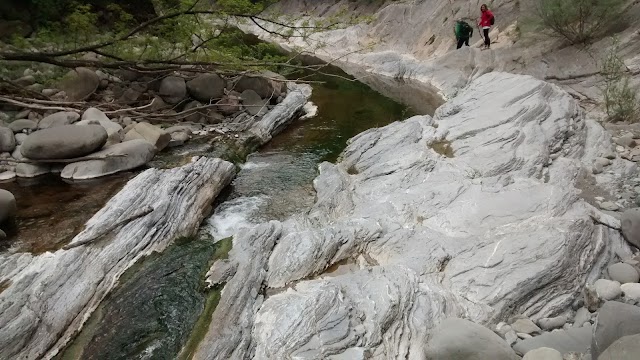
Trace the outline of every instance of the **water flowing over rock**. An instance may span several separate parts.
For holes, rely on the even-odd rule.
[[[36,256],[27,253],[7,254],[0,255],[0,279],[8,281],[9,286],[0,293],[0,359],[24,359],[51,358],[66,344],[104,297],[115,285],[120,275],[140,258],[154,251],[162,251],[177,237],[194,235],[212,201],[231,180],[235,171],[233,164],[219,159],[202,158],[185,166],[168,170],[149,169],[132,180],[96,214],[87,223],[84,230],[72,240],[71,245],[76,247]]]
[[[309,358],[370,355],[375,358],[421,359],[434,328],[447,317],[463,317],[480,324],[497,323],[520,313],[534,320],[561,315],[580,295],[585,283],[596,281],[614,253],[629,254],[630,250],[619,232],[593,219],[609,219],[580,198],[579,175],[609,145],[600,125],[585,119],[576,102],[558,87],[533,78],[496,72],[480,76],[455,98],[439,108],[434,117],[419,116],[378,129],[369,130],[351,139],[338,164],[322,163],[316,180],[317,202],[308,214],[264,225],[236,236],[230,261],[238,263],[235,275],[228,281],[210,329],[194,358],[201,359],[245,358],[255,353],[255,359]],[[359,269],[333,277],[321,274],[331,265],[360,257]],[[265,294],[256,284],[266,284]],[[443,151],[446,142],[450,151]]]

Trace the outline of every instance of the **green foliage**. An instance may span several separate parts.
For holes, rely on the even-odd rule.
[[[550,30],[556,35],[567,40],[572,44],[585,44],[604,35],[613,25],[620,21],[626,0],[537,0],[537,16],[540,23],[546,28]]]
[[[615,122],[619,121],[632,122],[637,122],[637,118],[640,114],[640,102],[637,94],[639,89],[630,84],[630,76],[626,71],[626,67],[622,59],[619,55],[619,41],[615,38],[613,44],[604,57],[601,67],[601,73],[603,77],[603,86],[600,88],[603,96],[603,102],[607,115],[607,121]]]

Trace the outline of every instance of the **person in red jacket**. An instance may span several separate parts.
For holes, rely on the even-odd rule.
[[[489,37],[489,33],[490,29],[494,22],[494,17],[493,13],[489,10],[487,5],[483,4],[481,7],[481,16],[479,20],[478,25],[482,29],[484,36],[484,49],[489,49],[491,44],[490,38]]]

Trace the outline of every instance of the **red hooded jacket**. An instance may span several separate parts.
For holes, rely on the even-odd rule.
[[[480,27],[490,27],[491,25],[491,20],[494,16],[492,12],[491,11],[487,9],[486,11],[482,12],[481,17],[479,24]]]

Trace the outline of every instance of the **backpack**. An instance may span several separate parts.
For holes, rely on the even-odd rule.
[[[493,26],[495,22],[495,18],[492,14],[492,16],[490,20],[490,24]]]

